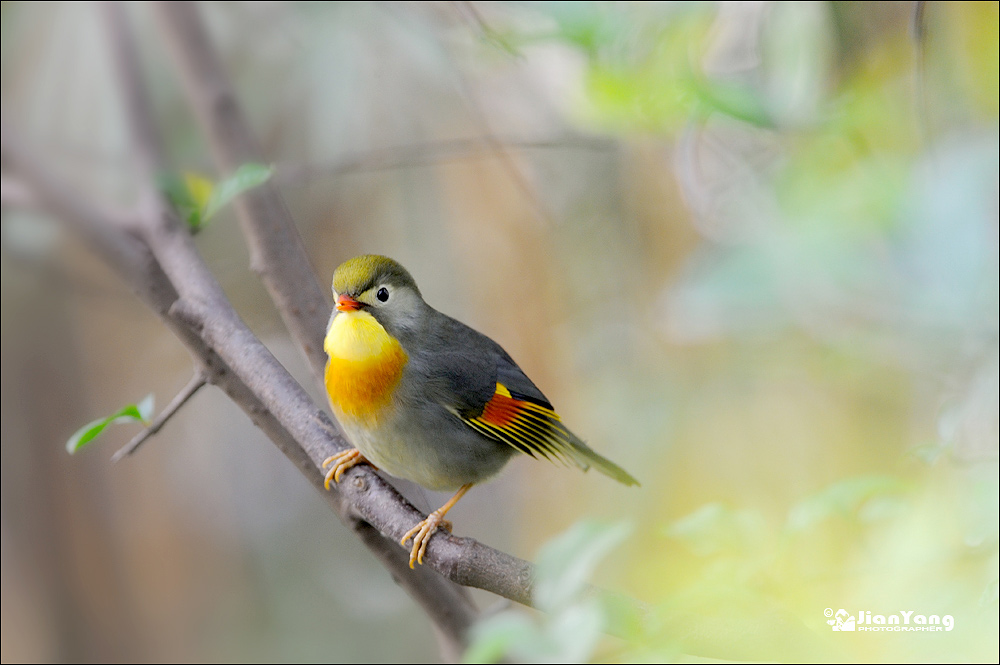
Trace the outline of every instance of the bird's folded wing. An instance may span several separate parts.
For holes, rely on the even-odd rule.
[[[478,416],[464,416],[462,421],[487,437],[509,445],[520,451],[533,457],[543,457],[552,461],[585,469],[589,466],[575,454],[575,436],[567,430],[549,404],[539,399],[512,392],[502,383],[498,382],[494,393]]]
[[[500,346],[488,338],[448,318],[454,329],[451,339],[464,336],[466,342],[450,351],[435,354],[432,377],[425,382],[436,400],[465,424],[489,439],[508,445],[528,455],[587,470],[591,467],[625,485],[638,485],[637,481],[624,470],[594,451],[565,427],[547,399]]]

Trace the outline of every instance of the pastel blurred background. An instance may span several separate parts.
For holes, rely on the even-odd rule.
[[[996,661],[998,642],[998,3],[474,3],[208,3],[199,5],[324,284],[341,261],[360,253],[387,253],[409,268],[430,304],[499,340],[553,402],[574,431],[641,480],[639,490],[523,458],[452,511],[457,533],[531,560],[554,538],[600,558],[592,581],[649,603],[655,616],[626,641],[595,637],[610,619],[606,608],[569,600],[549,616],[512,608],[481,633],[527,660],[663,660],[692,651],[669,630],[675,615],[705,620],[707,652],[728,626],[768,613],[792,618],[851,661]],[[189,355],[114,275],[55,220],[32,209],[30,191],[4,168],[2,237],[2,661],[426,661],[440,658],[431,625],[287,461],[219,390],[206,388],[133,457],[112,466],[109,457],[138,431],[122,425],[71,458],[63,445],[78,427],[153,392],[161,409],[191,376]],[[2,117],[60,174],[109,207],[129,206],[136,196],[122,108],[100,10],[89,3],[2,3]],[[249,262],[231,206],[195,238],[244,320],[325,407]],[[129,5],[159,123],[176,171],[219,179],[148,6]],[[954,616],[955,630],[939,633],[837,634],[828,627],[824,609]],[[406,491],[423,510],[436,508],[442,497],[410,486]],[[734,659],[781,660],[765,648],[724,652]],[[493,610],[499,601],[482,592],[478,605]]]

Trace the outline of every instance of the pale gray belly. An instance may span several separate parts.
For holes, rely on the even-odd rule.
[[[392,475],[410,480],[431,490],[442,491],[454,490],[466,484],[482,482],[499,472],[515,451],[510,446],[487,439],[442,408],[431,406],[420,411],[408,410],[408,418],[400,417],[401,409],[394,404],[380,419],[377,428],[367,428],[343,418],[341,424],[350,442],[377,467]]]

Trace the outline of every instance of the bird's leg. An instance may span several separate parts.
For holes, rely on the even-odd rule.
[[[361,463],[370,463],[357,448],[352,448],[340,452],[327,458],[322,465],[323,469],[331,466],[325,477],[324,486],[329,491],[331,480],[339,484],[343,472]]]
[[[472,486],[472,482],[463,486],[440,508],[435,511],[405,534],[400,543],[405,547],[407,541],[412,538],[413,542],[409,559],[409,565],[412,570],[415,562],[423,565],[423,559],[429,540],[439,527],[451,532],[451,523],[443,518],[446,514],[462,497]]]

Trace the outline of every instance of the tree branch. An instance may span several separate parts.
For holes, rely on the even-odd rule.
[[[310,454],[273,413],[274,403],[289,399],[281,388],[273,385],[272,405],[265,404],[200,335],[200,323],[192,319],[166,275],[154,259],[145,244],[109,219],[101,219],[99,211],[69,184],[46,169],[20,141],[16,129],[3,125],[2,159],[30,188],[39,206],[61,221],[103,259],[163,321],[205,369],[209,382],[220,387],[303,473],[344,522],[355,531],[411,597],[427,611],[438,628],[455,646],[464,643],[465,633],[476,615],[472,604],[457,587],[426,566],[414,571],[409,569],[407,553],[395,543],[383,537],[363,521],[343,492],[328,492],[323,489],[323,473],[318,466],[322,453]],[[321,411],[312,406],[308,418],[314,449],[334,450],[337,435],[332,424]],[[399,536],[422,516],[369,468],[369,475],[389,493],[374,492],[373,501],[409,508],[407,515],[400,518]],[[242,359],[239,344],[247,344],[246,337],[226,343],[223,332],[223,346],[227,346],[241,367],[253,364],[253,353]],[[257,383],[269,384],[266,369],[255,378]],[[308,400],[299,386],[292,381],[300,399]],[[261,344],[250,335],[255,352]]]
[[[146,440],[157,433],[170,418],[201,388],[207,383],[207,378],[200,365],[189,382],[174,398],[152,423],[112,456],[111,460],[114,464],[124,457],[132,454]]]
[[[326,357],[323,348],[323,338],[331,309],[328,290],[320,286],[293,220],[276,186],[269,182],[240,195],[235,202],[242,230],[250,252],[252,270],[260,275],[285,324],[302,351],[318,383],[322,386]],[[265,161],[195,6],[188,2],[159,2],[153,4],[184,87],[214,154],[217,168],[228,175],[246,162]]]
[[[331,453],[348,447],[325,414],[315,406],[297,383],[245,327],[198,256],[189,235],[172,214],[163,213],[157,221],[146,220],[144,236],[166,273],[170,276],[182,298],[175,306],[176,313],[190,323],[257,395],[301,445],[316,467],[312,472],[322,477],[321,462]],[[220,164],[232,170],[244,161],[261,158],[226,75],[195,7],[189,2],[154,3],[191,98]],[[239,209],[245,235],[265,268],[265,278],[280,310],[298,324],[293,332],[301,345],[320,345],[327,321],[327,306],[311,327],[303,328],[301,316],[315,308],[317,298],[300,288],[303,283],[317,284],[313,273],[285,270],[289,263],[308,270],[308,261],[289,215],[275,187],[268,185],[251,191],[258,193]],[[454,582],[485,589],[525,604],[530,604],[531,564],[467,538],[439,535],[432,540],[428,549],[429,564]],[[366,465],[350,470],[338,487],[362,518],[395,543],[424,516]],[[321,375],[326,356],[309,354],[316,373]],[[405,550],[394,545],[393,551],[402,554]]]
[[[180,296],[170,309],[171,314],[188,323],[222,358],[301,445],[299,449],[285,452],[299,463],[304,451],[313,463],[312,473],[318,483],[322,475],[320,464],[331,448],[342,449],[347,447],[324,414],[316,408],[304,391],[241,321],[195,248],[191,237],[153,184],[155,174],[163,170],[162,158],[142,79],[138,71],[138,57],[120,5],[106,5],[112,43],[117,57],[119,77],[128,112],[129,123],[144,181],[144,213],[139,220],[139,231]],[[475,608],[462,590],[453,587],[445,580],[423,573],[411,576],[394,575],[429,613],[448,644],[448,651],[457,653],[462,650],[468,629],[476,617]],[[362,539],[392,571],[400,569],[406,557],[400,548],[382,539]],[[393,488],[369,471],[373,478],[366,484],[376,486],[410,512],[416,512]],[[273,232],[282,226],[279,221],[270,225],[271,238],[298,240],[293,228],[286,234]],[[279,253],[265,252],[265,260],[289,260]],[[350,521],[355,521],[345,505],[338,512]],[[286,320],[302,322],[299,316],[288,316]],[[281,275],[284,271],[276,269],[265,273]],[[281,280],[272,280],[272,286],[282,285]],[[250,231],[259,230],[256,225],[250,225]],[[420,521],[411,517],[409,523]]]
[[[326,299],[310,294],[319,288],[301,289],[302,284],[317,285],[292,220],[275,186],[267,185],[255,191],[238,210],[243,230],[272,298],[310,361],[317,377],[322,377],[326,359],[322,351],[322,337],[329,309]],[[189,96],[221,168],[233,170],[245,161],[262,159],[228,79],[194,5],[186,2],[166,2],[154,4]],[[445,556],[444,539],[436,538],[427,551],[432,565],[453,581],[496,591],[520,602],[530,603],[529,564],[469,540],[452,538],[452,545]],[[362,477],[340,483],[342,487],[357,489],[357,494],[347,490],[361,517],[396,542],[423,516],[378,476],[365,467],[357,469]],[[218,314],[229,309],[213,307],[208,310],[189,312],[207,334],[218,320]],[[304,443],[317,466],[328,455],[329,449],[312,447],[307,431],[295,438]],[[470,560],[484,564],[498,579],[485,579],[482,570],[469,568]],[[318,301],[323,303],[321,315],[307,322],[302,313],[314,312]],[[168,242],[168,238],[149,242],[155,248]],[[161,258],[169,275],[170,255]],[[338,449],[349,447],[338,436]],[[435,550],[440,548],[442,560],[435,561]],[[294,422],[306,423],[305,413]],[[235,334],[234,330],[219,331],[224,335]],[[303,411],[315,409],[309,404]],[[298,270],[288,270],[292,263]]]
[[[324,474],[319,465],[332,452],[346,447],[328,417],[313,404],[305,392],[241,321],[197,253],[189,234],[157,197],[148,197],[144,214],[127,227],[106,218],[70,185],[43,167],[20,141],[17,129],[3,127],[3,158],[31,188],[41,206],[68,223],[166,323],[205,368],[210,382],[223,388],[227,393],[318,488],[322,488]],[[470,539],[439,533],[429,543],[426,566],[410,571],[405,551],[396,543],[423,515],[368,466],[360,466],[349,470],[335,492],[322,492],[345,521],[364,536],[366,544],[381,543],[375,553],[421,605],[465,626],[448,630],[463,636],[474,615],[470,604],[456,608],[458,594],[437,575],[429,574],[432,567],[457,584],[480,588],[530,606],[532,565]],[[361,518],[386,538],[374,539],[364,527],[355,524]],[[136,122],[131,129],[138,139],[152,126]],[[138,75],[131,66],[119,72],[124,78]],[[147,144],[139,150],[147,156],[154,153]],[[152,168],[153,159],[143,158],[144,168]],[[108,12],[122,11],[116,4]],[[142,103],[131,104],[133,113]]]
[[[19,129],[4,122],[0,131],[3,164],[16,173],[20,182],[31,192],[32,202],[55,217],[72,221],[71,227],[81,240],[107,264],[119,273],[132,290],[144,300],[155,304],[156,311],[164,313],[177,296],[160,271],[158,275],[151,253],[136,237],[122,231],[128,223],[123,218],[110,219],[106,212],[75,192],[73,188],[40,163],[23,140]]]
[[[160,2],[154,4],[191,100],[220,166],[233,170],[245,160],[260,160],[261,156],[224,70],[195,7],[190,2]],[[327,321],[328,305],[312,328],[303,330],[297,315],[316,304],[314,299],[298,287],[303,283],[316,284],[313,273],[285,271],[287,261],[308,269],[309,264],[291,219],[275,187],[268,185],[239,210],[245,235],[251,247],[258,247],[257,260],[262,261],[269,289],[286,320],[295,319],[299,327],[293,334],[304,347],[320,346]],[[530,604],[530,564],[472,540],[450,537],[434,537],[428,550],[430,564],[458,584],[486,589],[522,603]],[[355,467],[361,478],[342,484],[361,516],[383,534],[396,542],[423,517],[390,486],[366,467]],[[295,437],[304,444],[318,466],[330,452],[316,432],[303,431]],[[218,315],[229,308],[218,308],[190,313],[204,326],[202,334],[214,334],[208,331],[218,322]],[[317,375],[321,377],[326,359],[322,353],[318,357],[308,353]],[[263,250],[279,243],[276,238],[288,238],[288,247],[279,252]],[[294,422],[306,423],[311,403]],[[349,447],[338,436],[337,449]],[[220,330],[219,335],[235,334],[234,330]]]

